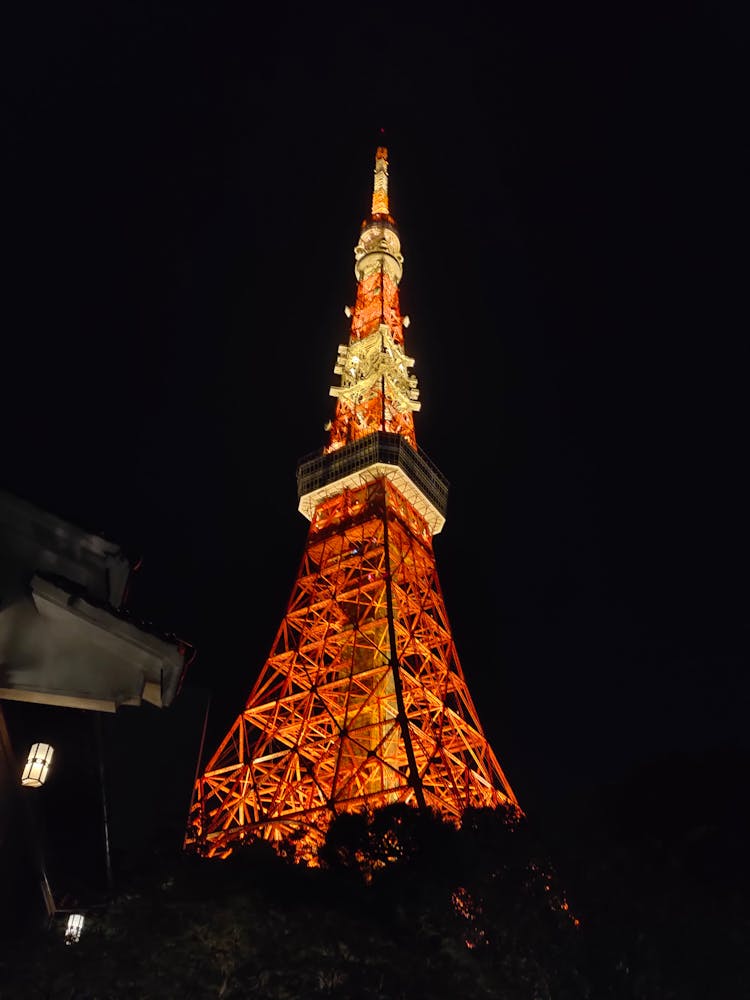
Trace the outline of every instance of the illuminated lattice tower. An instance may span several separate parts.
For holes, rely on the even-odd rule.
[[[297,470],[299,509],[311,524],[289,603],[266,661],[244,707],[195,784],[184,847],[207,856],[225,856],[239,843],[255,837],[294,845],[298,860],[312,861],[334,815],[399,802],[434,810],[458,823],[466,806],[519,806],[482,729],[457,655],[436,568],[432,538],[444,525],[448,482],[416,444],[413,415],[420,407],[412,360],[404,351],[404,331],[409,319],[401,316],[398,291],[403,261],[397,229],[389,211],[387,149],[377,148],[371,214],[363,223],[355,252],[356,297],[348,344],[338,347],[335,415],[323,451],[300,461]]]

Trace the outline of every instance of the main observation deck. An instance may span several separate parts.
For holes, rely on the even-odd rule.
[[[415,450],[401,434],[377,431],[345,446],[328,453],[316,452],[301,459],[297,467],[297,489],[299,500],[299,510],[308,520],[312,520],[316,508],[324,499],[338,494],[343,490],[385,476],[395,485],[426,520],[433,536],[440,532],[445,522],[449,484],[447,480],[421,449]]]

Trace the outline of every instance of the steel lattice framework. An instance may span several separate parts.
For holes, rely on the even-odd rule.
[[[330,390],[337,400],[327,447],[297,465],[299,508],[311,521],[306,545],[289,602],[268,657],[243,709],[196,782],[184,846],[207,856],[227,856],[238,842],[259,837],[294,846],[297,859],[311,864],[335,814],[401,802],[432,809],[458,823],[465,807],[519,804],[484,734],[456,650],[437,573],[432,538],[444,525],[448,483],[417,446],[412,415],[419,407],[413,359],[406,357],[398,293],[403,261],[396,226],[388,210],[387,150],[377,149],[372,209],[362,228],[354,259],[358,286],[348,345],[339,346],[335,370],[342,382]]]

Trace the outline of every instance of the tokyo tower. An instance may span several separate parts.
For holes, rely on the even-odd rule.
[[[403,268],[399,234],[389,208],[387,148],[376,151],[371,209],[355,246],[356,305],[345,310],[351,321],[348,344],[340,345],[334,371],[341,383],[329,389],[336,402],[326,446],[297,465],[298,510],[311,522],[304,551],[286,610],[266,660],[243,709],[195,783],[183,847],[207,857],[225,857],[240,843],[257,837],[294,846],[296,860],[313,863],[331,820],[340,813],[402,803],[433,811],[458,824],[466,807],[518,807],[518,802],[483,731],[460,664],[438,578],[432,540],[445,524],[448,482],[415,442],[414,415],[420,408],[413,359],[405,353],[404,332],[409,318],[401,315],[398,290]]]

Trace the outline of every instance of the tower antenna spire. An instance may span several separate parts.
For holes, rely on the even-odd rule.
[[[377,147],[375,162],[371,212],[373,218],[389,215],[388,178],[388,151],[386,146],[382,145]]]

